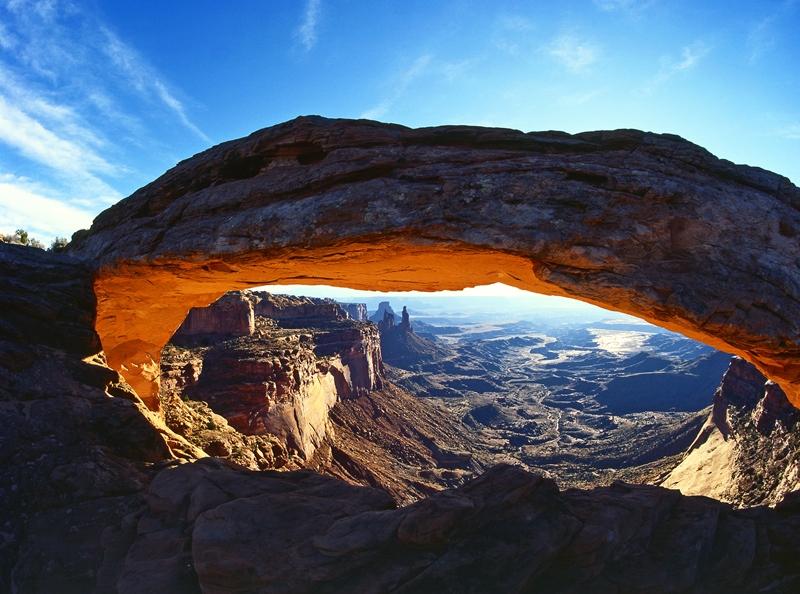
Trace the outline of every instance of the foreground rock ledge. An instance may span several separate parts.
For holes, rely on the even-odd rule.
[[[569,134],[452,126],[416,129],[374,122],[304,117],[216,146],[183,162],[158,179],[99,215],[89,231],[74,236],[71,252],[96,263],[97,328],[111,365],[118,369],[150,406],[156,406],[159,351],[192,306],[206,305],[226,291],[269,283],[319,283],[379,290],[439,290],[499,282],[546,294],[569,296],[643,318],[749,360],[782,387],[796,407],[800,402],[800,192],[787,178],[760,169],[729,163],[678,137],[625,130]]]
[[[397,509],[386,493],[310,472],[252,472],[204,455],[147,409],[119,374],[108,368],[92,325],[95,307],[90,268],[72,258],[27,247],[0,245],[0,299],[0,443],[2,447],[0,482],[0,591],[27,594],[77,593],[158,594],[308,593],[551,592],[621,592],[730,594],[759,592],[796,593],[800,584],[800,498],[790,493],[774,508],[735,510],[722,503],[657,487],[616,485],[602,489],[558,491],[552,481],[510,466],[498,466],[466,485]]]

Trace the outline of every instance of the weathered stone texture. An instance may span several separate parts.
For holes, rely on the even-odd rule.
[[[570,296],[643,318],[749,360],[783,389],[791,401],[800,405],[800,190],[780,175],[718,159],[700,147],[675,136],[623,130],[570,134],[454,126],[414,129],[374,122],[304,117],[216,146],[183,162],[153,182],[99,215],[89,231],[76,234],[70,251],[97,263],[98,330],[109,358],[147,402],[156,391],[158,353],[191,306],[206,305],[228,290],[271,283],[321,283],[382,290],[451,289],[497,281],[543,293]]]

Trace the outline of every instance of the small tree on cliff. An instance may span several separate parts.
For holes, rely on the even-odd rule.
[[[64,237],[56,237],[52,242],[49,251],[55,252],[59,252],[64,250],[68,243],[68,239]]]
[[[45,246],[35,238],[31,238],[26,230],[22,229],[17,229],[13,235],[6,235],[0,234],[0,242],[15,244],[32,247],[40,249],[44,249]]]

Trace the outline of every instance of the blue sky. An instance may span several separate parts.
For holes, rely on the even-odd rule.
[[[0,3],[0,233],[23,226],[45,241],[87,226],[98,212],[164,172],[177,162],[209,146],[303,114],[371,118],[414,126],[461,123],[510,127],[526,130],[558,129],[570,132],[625,127],[680,134],[722,157],[767,168],[800,181],[800,0],[746,2],[643,0],[586,0],[581,2],[375,1],[318,0],[81,2],[77,0],[12,0]]]

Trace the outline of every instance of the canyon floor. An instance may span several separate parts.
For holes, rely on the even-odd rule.
[[[495,459],[518,463],[530,469],[546,473],[563,486],[591,486],[619,480],[656,483],[679,461],[679,455],[690,445],[707,416],[714,392],[730,362],[730,356],[687,338],[626,316],[622,317],[607,311],[607,317],[590,321],[569,319],[554,323],[541,320],[541,311],[530,320],[503,320],[502,312],[462,313],[450,309],[449,316],[420,314],[411,319],[415,334],[436,348],[420,349],[417,357],[391,357],[391,351],[384,353],[388,377],[412,393],[431,400],[457,416],[476,431],[481,445]]]

